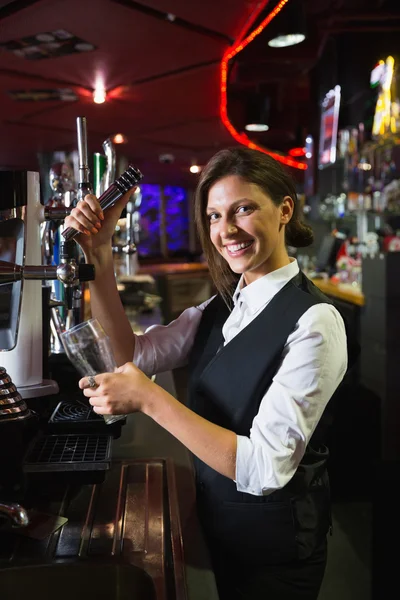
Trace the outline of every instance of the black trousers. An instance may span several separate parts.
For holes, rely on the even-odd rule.
[[[327,558],[327,543],[325,538],[322,543],[309,558],[281,565],[260,565],[252,566],[250,561],[243,562],[218,549],[209,542],[209,548],[220,600],[317,600],[324,575]]]

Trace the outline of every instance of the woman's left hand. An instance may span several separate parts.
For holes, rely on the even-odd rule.
[[[95,382],[96,387],[90,387],[90,382],[88,377],[82,378],[79,382],[79,386],[83,391],[84,395],[89,398],[90,403],[97,414],[105,415],[114,414],[126,414],[143,410],[146,400],[151,393],[152,389],[156,385],[140,370],[131,362],[129,362],[118,368],[115,373],[105,373],[97,375],[90,380]]]

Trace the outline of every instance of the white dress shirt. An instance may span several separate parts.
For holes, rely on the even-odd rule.
[[[286,342],[282,356],[282,360],[271,385],[264,395],[248,436],[237,435],[236,479],[237,490],[255,495],[266,495],[285,486],[293,476],[304,454],[307,445],[329,400],[343,378],[347,368],[347,347],[344,323],[338,311],[331,305],[324,303],[312,306],[301,317]],[[134,363],[148,375],[173,369],[186,364],[203,311],[211,299],[199,306],[187,309],[174,321],[166,326],[152,326],[142,335],[136,337]],[[225,346],[258,315],[287,282],[297,275],[299,268],[296,260],[292,259],[290,264],[260,278],[244,287],[243,275],[233,296],[234,308],[222,328]],[[268,335],[264,343],[268,344]]]

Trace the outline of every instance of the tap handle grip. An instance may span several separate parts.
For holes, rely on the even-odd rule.
[[[117,180],[102,194],[98,200],[103,211],[110,207],[126,193],[136,185],[140,181],[143,179],[143,175],[140,170],[132,165],[130,165],[127,170],[123,172]],[[79,232],[75,229],[71,227],[68,227],[61,233],[66,241],[72,240]]]

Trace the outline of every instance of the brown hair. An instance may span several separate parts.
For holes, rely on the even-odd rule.
[[[299,205],[293,180],[285,168],[277,161],[270,156],[258,151],[239,146],[222,150],[213,156],[202,171],[195,195],[195,218],[200,240],[210,271],[213,280],[218,290],[226,300],[230,299],[239,277],[231,270],[228,264],[215,248],[210,239],[210,227],[206,212],[209,190],[215,182],[224,177],[232,175],[239,176],[248,182],[258,185],[272,200],[277,207],[281,204],[285,196],[290,196],[294,203],[294,211],[290,221],[285,228],[285,238],[288,245],[295,247],[306,247],[313,242],[313,230],[299,219]]]

